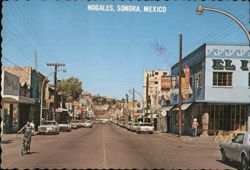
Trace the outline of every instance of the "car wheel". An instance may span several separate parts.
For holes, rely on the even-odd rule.
[[[249,164],[249,163],[247,158],[244,154],[241,159],[241,170],[248,170]]]
[[[222,161],[225,163],[229,162],[228,161],[228,159],[224,150],[225,149],[221,149],[221,151]]]

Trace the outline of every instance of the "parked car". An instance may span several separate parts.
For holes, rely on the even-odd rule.
[[[126,128],[126,123],[124,122],[122,122],[121,125],[122,128]]]
[[[150,123],[139,123],[136,129],[136,132],[139,133],[148,133],[153,134],[154,129],[154,125],[153,127]]]
[[[59,131],[63,131],[70,132],[71,130],[71,125],[66,122],[61,122],[57,125],[59,125]]]
[[[131,128],[130,126],[130,130],[133,132],[136,132],[136,130],[139,124],[137,123],[132,123]]]
[[[125,127],[127,130],[131,130],[132,122],[127,122]]]
[[[73,121],[71,122],[70,123],[71,129],[77,129],[78,128],[77,123],[78,122]]]
[[[242,133],[238,133],[232,141],[228,142],[223,142],[219,144],[220,149],[222,158],[222,161],[226,162],[232,160],[241,163],[241,169],[244,170],[248,170],[250,163],[250,132],[240,132]]]
[[[92,128],[92,122],[89,120],[86,121],[82,123],[82,127],[87,128]]]
[[[42,125],[38,126],[38,133],[41,134],[59,134],[59,126],[57,122],[55,121],[44,121]]]
[[[79,120],[77,120],[75,121],[77,128],[81,128],[82,126],[81,121]]]

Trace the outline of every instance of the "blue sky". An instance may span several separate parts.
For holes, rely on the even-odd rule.
[[[220,2],[206,1],[162,1],[158,2],[136,1],[97,1],[65,1],[47,0],[27,1],[21,0],[17,1],[11,0],[3,2],[3,17],[2,21],[3,27],[2,34],[3,39],[2,46],[2,55],[19,66],[35,66],[34,54],[36,49],[38,58],[38,70],[45,75],[53,71],[53,67],[49,67],[45,64],[54,62],[66,64],[67,73],[58,73],[59,79],[66,78],[73,76],[79,78],[83,83],[84,90],[97,94],[113,97],[120,98],[124,97],[128,90],[134,87],[138,91],[142,92],[143,80],[143,69],[145,66],[147,70],[158,69],[165,69],[170,70],[171,66],[176,63],[178,59],[179,39],[179,34],[183,33],[183,54],[184,56],[201,45],[206,42],[213,43],[218,43],[247,44],[248,41],[242,29],[231,19],[221,14],[206,11],[201,17],[194,12],[200,3],[205,6],[224,10],[239,18],[249,30],[249,3],[246,1],[224,1]],[[147,13],[87,11],[87,4],[112,5],[138,5],[142,8],[145,5],[166,6],[167,13]],[[163,53],[159,54],[156,49],[157,45],[166,49]],[[2,58],[3,65],[14,65]]]

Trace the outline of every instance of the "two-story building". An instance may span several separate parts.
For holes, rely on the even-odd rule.
[[[202,129],[202,116],[207,112],[209,116],[208,133],[212,134],[216,133],[220,130],[228,131],[241,130],[250,130],[250,71],[250,47],[246,45],[226,45],[204,44],[190,54],[183,58],[183,68],[190,67],[190,78],[189,80],[192,91],[182,102],[182,134],[191,134],[191,125],[193,118],[198,118],[199,129]],[[170,112],[171,118],[170,125],[171,123],[170,131],[178,133],[178,121],[178,89],[176,90],[172,90],[171,99],[171,105],[174,106]],[[171,69],[171,75],[178,75],[179,67],[179,63],[176,63]]]
[[[42,82],[45,78],[45,76],[30,67],[18,67],[6,66],[2,66],[2,71],[5,72],[9,72],[5,75],[2,72],[2,77],[10,74],[16,77],[18,77],[19,84],[18,85],[18,100],[14,101],[19,104],[18,105],[18,109],[15,109],[18,116],[17,123],[18,121],[18,128],[16,129],[19,129],[26,124],[27,120],[31,120],[35,122],[36,129],[40,122],[40,104],[41,90]],[[44,97],[47,92],[47,89],[46,91],[48,81],[45,82],[44,91]],[[2,84],[6,84],[10,79],[3,77],[2,80],[4,80]],[[8,109],[11,111],[13,109]],[[7,107],[7,104],[4,105]]]

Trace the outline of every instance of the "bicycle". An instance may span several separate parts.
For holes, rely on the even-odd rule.
[[[21,150],[21,154],[22,156],[30,152],[30,145],[31,139],[29,138],[23,137],[22,142]],[[21,132],[19,132],[18,131],[16,136],[19,135],[17,134]]]

